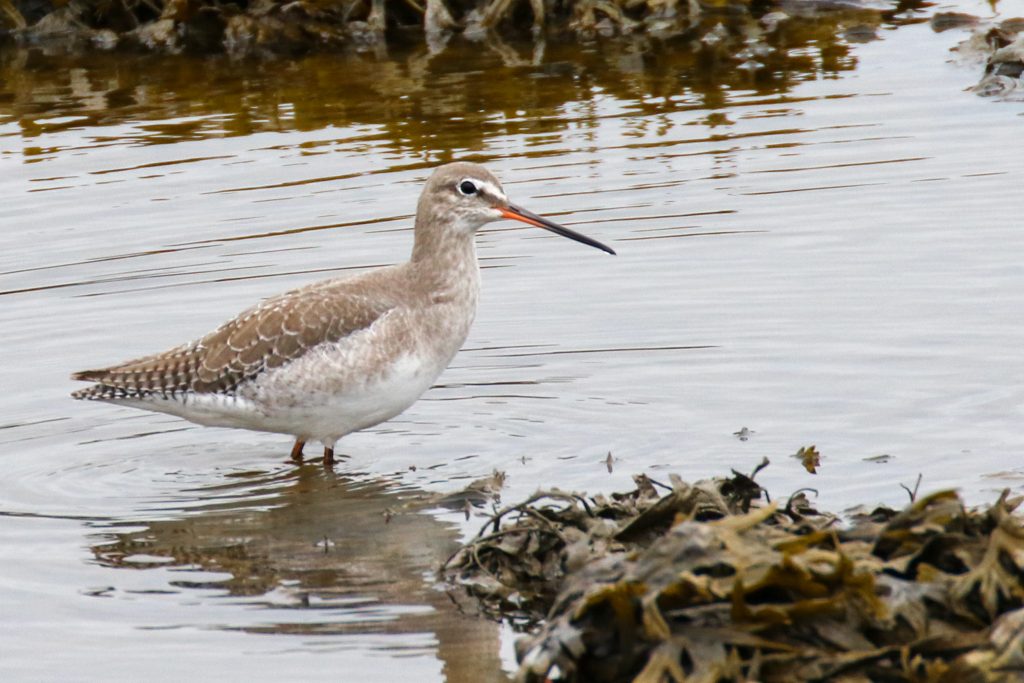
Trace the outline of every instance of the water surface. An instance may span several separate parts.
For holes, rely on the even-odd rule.
[[[359,680],[501,680],[512,663],[511,633],[454,605],[431,575],[467,527],[460,513],[439,512],[433,497],[500,468],[509,474],[504,500],[524,497],[541,483],[595,492],[627,487],[635,472],[700,478],[773,460],[760,479],[775,492],[813,485],[830,508],[905,500],[900,484],[961,488],[972,502],[990,501],[1001,487],[1024,488],[1023,280],[1021,104],[993,102],[964,91],[981,75],[977,66],[954,63],[948,50],[967,34],[932,31],[924,20],[939,9],[991,14],[987,5],[968,3],[860,14],[765,35],[765,69],[729,69],[684,42],[610,42],[580,47],[452,43],[439,55],[420,49],[264,63],[190,57],[64,56],[9,49],[0,54],[0,320],[5,390],[0,397],[0,517],[1,667],[15,680],[93,678],[111,670],[157,679],[220,675]],[[433,390],[398,419],[344,439],[338,450],[349,457],[332,473],[285,463],[289,442],[280,436],[200,428],[169,417],[68,400],[69,372],[155,351],[198,336],[259,299],[307,282],[406,258],[415,199],[432,166],[456,158],[484,162],[500,176],[513,200],[614,246],[615,258],[524,226],[494,223],[478,237],[485,282],[479,314],[466,346]],[[813,443],[824,455],[820,474],[811,477],[789,454]],[[1020,3],[997,7],[1003,17],[1022,13]]]

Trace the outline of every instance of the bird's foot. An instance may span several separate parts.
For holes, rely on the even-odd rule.
[[[334,449],[330,447],[325,447],[323,457],[323,465],[326,467],[332,467],[335,463]]]
[[[304,459],[303,452],[305,441],[297,438],[291,450],[290,457],[291,461],[297,464],[301,464]]]

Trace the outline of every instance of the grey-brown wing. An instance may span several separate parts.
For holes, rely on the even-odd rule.
[[[355,332],[369,327],[390,309],[388,302],[346,293],[331,287],[312,287],[291,292],[268,300],[233,319],[206,336],[190,344],[107,368],[74,373],[72,379],[92,381],[98,384],[71,394],[76,398],[110,398],[190,391],[200,393],[233,393],[239,385],[265,370],[283,365],[321,343],[338,341]]]

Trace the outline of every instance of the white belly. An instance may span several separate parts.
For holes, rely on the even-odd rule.
[[[330,447],[345,434],[372,426],[396,416],[414,403],[433,383],[445,366],[413,355],[402,355],[379,374],[366,382],[355,382],[342,391],[331,386],[332,382],[306,381],[311,375],[304,375],[293,364],[271,373],[261,381],[234,396],[211,394],[190,394],[173,398],[121,399],[119,404],[177,415],[198,424],[290,434],[307,441],[320,441]]]
[[[333,387],[330,383],[300,392],[263,392],[259,402],[268,420],[275,428],[268,430],[289,433],[310,440],[320,440],[329,446],[345,434],[372,426],[396,416],[414,403],[432,384],[447,364],[440,364],[417,355],[402,355],[389,364],[387,368],[369,380],[353,382],[343,389]]]
[[[360,375],[359,366],[352,367],[348,358],[327,349],[271,371],[233,397],[197,394],[188,399],[186,419],[203,424],[291,434],[306,441],[318,440],[329,446],[346,434],[375,425],[398,415],[414,403],[431,385],[447,364],[416,354],[402,354],[367,376]]]

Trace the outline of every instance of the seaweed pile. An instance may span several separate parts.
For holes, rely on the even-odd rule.
[[[496,30],[506,37],[568,34],[585,38],[630,34],[647,34],[659,37],[687,36],[693,40],[718,43],[742,32],[742,27],[763,20],[773,28],[793,16],[809,20],[821,15],[840,15],[850,20],[846,23],[870,39],[883,17],[895,15],[899,9],[882,10],[864,0],[805,0],[782,8],[783,0],[553,0],[0,0],[0,35],[9,34],[20,42],[105,49],[124,48],[167,53],[193,52],[200,53],[224,52],[237,56],[257,54],[293,54],[340,48],[369,49],[403,37],[426,38],[432,49],[440,49],[453,33],[480,41]]]
[[[467,594],[493,616],[504,618],[527,633],[517,642],[518,681],[655,682],[703,681],[872,681],[1009,683],[1024,680],[1024,517],[1014,511],[1021,502],[1005,493],[987,510],[968,510],[954,491],[941,491],[916,499],[900,511],[883,507],[853,515],[847,522],[813,508],[804,490],[774,503],[754,480],[756,473],[689,484],[674,476],[668,486],[638,475],[635,491],[594,497],[560,491],[541,491],[520,504],[501,509],[441,570],[462,600]]]

